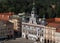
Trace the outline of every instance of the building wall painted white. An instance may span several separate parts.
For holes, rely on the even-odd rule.
[[[47,30],[45,32],[45,36],[46,40],[50,40],[55,41],[55,36],[56,28],[52,27],[48,27],[48,26],[44,29]]]
[[[55,32],[55,43],[60,43],[60,33],[59,32]]]
[[[22,37],[25,38],[26,38],[26,34],[27,35],[29,39],[34,40],[35,40],[39,38],[41,42],[43,39],[44,41],[44,37],[45,33],[44,35],[45,27],[46,26],[41,25],[37,25],[26,23],[22,23]],[[30,39],[30,37],[31,37],[31,38]],[[36,39],[34,39],[34,38],[35,38]]]

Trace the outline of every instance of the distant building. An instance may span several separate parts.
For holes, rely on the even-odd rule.
[[[55,43],[55,36],[56,28],[48,26],[46,26],[45,29],[45,43]]]
[[[3,38],[13,38],[14,34],[13,25],[14,24],[8,21],[0,21],[0,39]]]
[[[7,13],[0,13],[0,20],[5,20],[5,21],[9,20],[9,17],[15,14],[13,12],[9,12]]]
[[[43,43],[44,43],[44,37],[45,35],[44,36],[45,32],[45,25],[44,27],[45,23],[45,18],[42,18],[40,24],[36,23],[39,22],[35,20],[38,20],[36,18],[35,7],[34,8],[35,4],[33,1],[33,7],[31,13],[31,18],[30,16],[29,20],[24,18],[22,18],[22,38],[25,38],[36,41],[37,40],[39,40]],[[39,19],[39,21],[40,21],[40,20]]]
[[[21,28],[22,26],[21,26],[21,22],[22,22],[21,19],[18,15],[13,15],[11,16],[9,21],[12,22],[15,25],[13,26],[14,28],[13,29],[14,29],[15,35],[16,37],[18,37],[21,36],[22,32],[21,32],[22,31]],[[16,36],[17,35],[17,36]]]
[[[3,38],[7,38],[8,33],[6,25],[6,22],[4,21],[0,21],[0,39]]]
[[[8,36],[7,34],[8,38],[14,38],[14,28],[13,30],[14,26],[13,28],[14,24],[8,21],[7,20],[6,25],[8,32]]]
[[[45,20],[48,22],[47,26],[49,27],[45,29],[46,31],[46,37],[49,37],[47,38],[45,39],[48,40],[46,43],[51,42],[49,43],[53,42],[51,43],[60,43],[60,34],[59,36],[60,32],[60,18],[53,18]]]

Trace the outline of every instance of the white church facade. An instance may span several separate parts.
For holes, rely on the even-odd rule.
[[[28,23],[24,22],[22,22],[22,38],[25,38],[36,41],[37,40],[38,40],[43,43],[44,43],[45,31],[45,26],[43,25],[42,24],[44,24],[44,19],[46,18],[41,18],[43,19],[39,21],[41,21],[41,24],[38,24],[37,25],[35,14],[35,6],[34,8],[35,3],[33,3],[33,7],[31,13],[31,17],[29,18],[29,22]],[[24,19],[24,18],[23,17],[23,19]]]

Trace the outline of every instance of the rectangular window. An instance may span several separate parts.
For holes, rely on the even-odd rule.
[[[43,36],[43,34],[40,34],[40,36]]]
[[[33,30],[29,31],[29,34],[37,35],[37,32],[35,31],[31,31]]]

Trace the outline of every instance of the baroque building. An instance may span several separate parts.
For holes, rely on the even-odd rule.
[[[40,23],[41,24],[37,24],[36,19],[37,21],[36,17],[35,8],[35,2],[33,2],[33,7],[31,13],[31,17],[30,17],[28,22],[26,22],[26,19],[25,21],[23,17],[22,20],[22,38],[25,38],[36,41],[37,40],[38,40],[43,43],[44,43],[45,30],[45,25],[44,27],[45,23],[45,18],[39,19]],[[43,15],[43,17],[44,17],[44,16]]]

